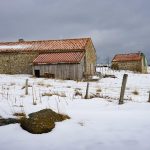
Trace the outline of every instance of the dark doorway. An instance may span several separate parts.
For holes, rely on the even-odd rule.
[[[36,77],[40,77],[40,70],[34,70],[35,75]]]

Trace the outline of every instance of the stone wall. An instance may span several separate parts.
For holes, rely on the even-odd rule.
[[[142,64],[142,73],[147,73],[147,62],[146,62],[146,65],[144,61],[145,61],[145,58],[144,57],[142,57],[141,65]],[[146,61],[147,61],[147,60]]]
[[[93,44],[92,43],[91,39],[87,44],[86,49],[85,61],[86,65],[85,63],[86,68],[85,66],[86,71],[85,74],[88,75],[94,75],[96,71],[96,51]]]
[[[116,69],[123,70],[128,70],[133,71],[142,72],[142,68],[141,61],[131,61],[127,62],[112,62],[112,66],[114,66],[119,67]]]
[[[0,58],[0,73],[5,74],[32,74],[32,63],[34,59],[38,56],[38,53],[1,53]]]

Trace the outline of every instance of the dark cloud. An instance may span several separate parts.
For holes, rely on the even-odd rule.
[[[19,38],[23,38],[27,40],[54,39],[63,38],[87,37],[92,37],[98,55],[101,61],[105,61],[107,57],[113,57],[116,53],[135,52],[142,50],[149,58],[150,53],[149,51],[150,45],[150,18],[149,20],[150,12],[150,1],[148,0],[84,0],[12,0],[14,1],[6,0],[1,0],[0,11],[0,41],[15,41]]]

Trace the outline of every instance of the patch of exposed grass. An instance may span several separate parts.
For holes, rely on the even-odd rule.
[[[98,92],[102,92],[102,91],[99,87],[96,91],[98,94]]]
[[[66,97],[66,94],[64,92],[60,93],[56,92],[51,92],[47,93],[43,93],[42,96],[49,96],[49,97],[54,95],[62,97]]]
[[[49,97],[54,95],[51,93],[43,93],[42,96],[49,96]]]
[[[45,84],[44,81],[41,81],[37,83],[37,85],[46,87],[49,88],[47,87],[52,87],[52,85],[50,84]]]
[[[135,89],[132,93],[132,94],[137,95],[139,95],[139,92],[136,90]]]
[[[13,114],[13,116],[20,117],[26,117],[26,114],[22,112],[17,112]]]

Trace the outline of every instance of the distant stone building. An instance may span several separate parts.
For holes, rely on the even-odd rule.
[[[0,45],[0,73],[3,74],[32,74],[38,77],[43,76],[47,76],[55,78],[66,79],[70,79],[79,80],[86,76],[91,76],[95,74],[96,68],[95,69],[96,63],[96,51],[92,42],[91,38],[81,38],[77,39],[72,39],[54,40],[32,41],[25,41],[22,39],[17,42],[1,42]]]
[[[119,54],[115,55],[112,61],[112,67],[113,69],[126,70],[134,71],[143,73],[147,73],[147,60],[144,54],[140,52],[138,53],[123,54]]]

